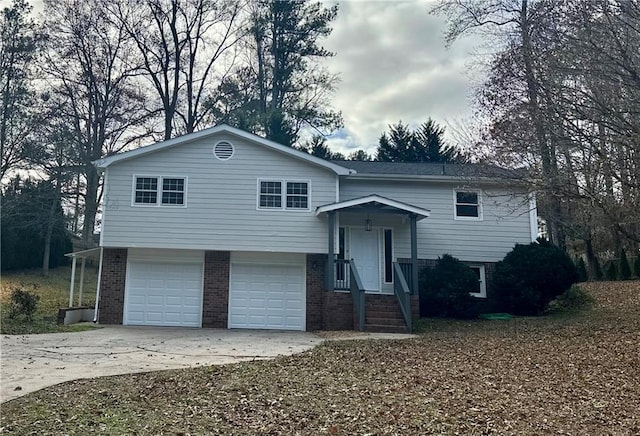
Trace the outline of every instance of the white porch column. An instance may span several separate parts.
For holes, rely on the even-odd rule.
[[[72,265],[71,279],[70,286],[69,307],[73,307],[74,290],[75,282],[76,263],[77,259],[75,255],[73,256]]]
[[[84,280],[84,276],[86,259],[85,257],[82,258],[81,267],[80,278],[79,291],[79,295],[78,306],[82,306],[83,285]]]
[[[328,211],[328,242],[327,265],[326,282],[326,286],[329,291],[333,291],[335,288],[335,230],[335,211]]]
[[[411,280],[412,282],[412,293],[417,295],[419,286],[418,281],[418,276],[417,241],[417,216],[414,214],[410,214],[410,228],[411,250],[412,276]]]

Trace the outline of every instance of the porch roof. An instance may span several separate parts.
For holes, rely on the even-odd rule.
[[[100,247],[96,247],[94,248],[78,251],[65,254],[66,257],[77,258],[81,259],[94,257],[100,254]]]
[[[358,212],[383,213],[390,213],[408,215],[415,215],[417,220],[420,220],[429,217],[431,211],[402,202],[377,195],[371,195],[363,197],[320,206],[316,210],[316,215],[333,211]]]

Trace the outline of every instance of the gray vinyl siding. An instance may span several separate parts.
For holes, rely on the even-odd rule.
[[[529,206],[526,194],[512,195],[496,187],[446,183],[420,182],[341,180],[340,187],[340,200],[344,201],[372,194],[376,194],[430,210],[430,217],[419,221],[417,225],[418,257],[425,259],[434,259],[446,253],[465,261],[474,262],[493,262],[501,260],[508,251],[517,243],[528,244],[531,240]],[[466,221],[454,219],[454,191],[456,189],[480,189],[482,193],[483,221]],[[394,258],[410,258],[410,234],[409,223],[380,215],[371,217],[375,225],[394,228]],[[351,214],[341,214],[340,225],[358,225],[358,216]]]
[[[118,162],[107,168],[106,175],[107,183],[103,201],[105,222],[102,227],[102,245],[114,247],[130,247],[312,253],[325,253],[327,249],[327,226],[325,217],[315,217],[317,206],[335,202],[336,176],[331,171],[267,148],[221,134],[213,138],[202,139],[129,160]],[[157,206],[153,207],[132,206],[133,175],[187,177],[186,207]],[[257,210],[257,179],[301,181],[310,181],[310,209],[305,211],[292,210]],[[227,161],[218,160],[211,151],[218,140],[227,140],[233,143],[235,150],[233,157]]]

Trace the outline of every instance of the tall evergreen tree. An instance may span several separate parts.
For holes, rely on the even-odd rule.
[[[250,40],[251,64],[238,70],[235,76],[225,81],[219,89],[220,95],[214,100],[218,106],[218,117],[223,121],[265,136],[269,139],[287,145],[292,145],[297,141],[301,128],[308,127],[321,131],[332,130],[342,125],[341,114],[331,111],[328,99],[338,78],[327,73],[319,63],[323,59],[334,55],[319,45],[319,40],[332,32],[331,23],[337,16],[337,5],[326,9],[320,2],[314,3],[307,0],[261,0],[251,4],[251,11],[248,29]]]
[[[12,5],[0,11],[0,166],[0,180],[9,172],[23,165],[30,154],[31,134],[38,125],[37,114],[34,110],[35,93],[31,84],[33,77],[33,63],[40,39],[36,30],[36,23],[29,17],[32,7],[24,0],[13,0]]]
[[[326,143],[326,138],[320,135],[316,135],[306,142],[304,146],[300,147],[301,150],[306,152],[314,156],[319,157],[323,159],[330,160],[342,160],[346,157],[340,153],[331,151],[331,150]]]
[[[353,152],[348,155],[347,159],[353,161],[371,161],[373,160],[372,156],[367,153],[366,151],[360,149]]]
[[[408,125],[404,125],[401,121],[394,125],[389,125],[389,132],[381,134],[375,160],[389,162],[411,162],[460,163],[465,161],[464,155],[452,147],[445,144],[444,137],[444,128],[438,125],[430,118],[417,129],[412,131]]]
[[[376,160],[387,162],[416,162],[415,150],[413,144],[414,140],[414,136],[407,125],[404,125],[401,121],[394,125],[390,125],[388,134],[384,132],[379,139],[379,144],[376,155]]]

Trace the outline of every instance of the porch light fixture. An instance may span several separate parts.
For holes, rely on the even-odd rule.
[[[372,220],[369,218],[367,218],[365,222],[365,231],[369,232],[372,231]]]

